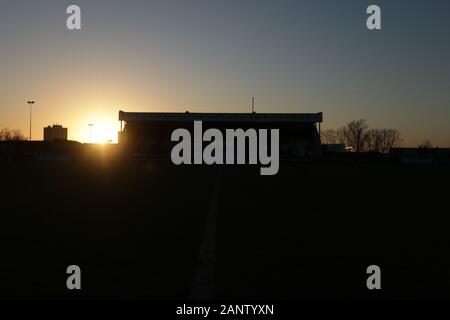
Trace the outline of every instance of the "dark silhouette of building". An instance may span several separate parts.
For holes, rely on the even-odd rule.
[[[396,148],[390,148],[389,155],[392,160],[400,162],[406,164],[450,164],[450,148],[436,148],[420,147],[416,148],[398,147]]]
[[[279,129],[280,133],[279,149],[281,158],[302,159],[319,157],[321,153],[320,134],[319,136],[320,124],[323,119],[322,113],[189,113],[161,113],[157,112],[143,113],[126,112],[120,111],[118,116],[121,123],[121,132],[119,132],[119,144],[123,145],[129,154],[163,158],[169,158],[171,149],[175,143],[171,141],[171,133],[178,128],[185,128],[192,132],[194,121],[202,121],[203,132],[210,128],[217,128],[224,133],[226,129]]]
[[[48,126],[44,128],[44,141],[49,141],[62,140],[66,141],[68,138],[68,129],[63,127],[60,125],[54,125],[52,126]]]

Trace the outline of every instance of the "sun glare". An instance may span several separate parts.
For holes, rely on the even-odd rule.
[[[88,124],[87,129],[87,137],[86,142],[91,143],[103,144],[104,143],[117,143],[117,130],[115,125],[107,122],[96,121],[98,122],[93,122]]]

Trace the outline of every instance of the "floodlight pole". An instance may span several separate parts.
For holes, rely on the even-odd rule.
[[[29,122],[29,141],[31,141],[32,137],[32,105],[36,102],[34,101],[30,101],[26,102],[29,104],[30,111]]]
[[[254,109],[254,105],[255,99],[256,98],[252,97],[252,113],[255,113]]]

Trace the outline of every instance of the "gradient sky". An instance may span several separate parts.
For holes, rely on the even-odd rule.
[[[400,129],[405,145],[416,145],[427,138],[435,145],[450,147],[450,0],[392,0],[388,1],[342,0],[292,0],[182,0],[146,1],[82,0],[68,1],[0,0],[0,127],[20,128],[28,136],[28,99],[34,99],[33,139],[42,139],[42,127],[54,123],[60,123],[69,128],[69,139],[89,141],[89,122],[95,125],[94,136],[115,140],[118,127],[118,111],[156,111],[249,112],[250,96],[256,96],[256,112],[324,112],[324,128],[339,127],[354,119],[365,118],[372,127],[387,127]],[[369,31],[366,27],[366,7],[377,3],[382,9],[382,31]],[[66,30],[66,7],[77,3],[82,9],[82,31]]]

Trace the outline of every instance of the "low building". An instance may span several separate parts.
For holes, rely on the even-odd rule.
[[[450,164],[450,148],[431,148],[421,147],[413,148],[401,147],[396,148],[390,148],[389,155],[391,159],[402,163],[409,164]]]
[[[345,144],[322,144],[322,151],[330,153],[340,153],[345,152],[347,151],[346,146]]]
[[[48,126],[44,128],[44,141],[53,141],[58,140],[67,141],[68,139],[68,129],[63,127],[62,125],[57,125],[57,124],[52,126]]]

